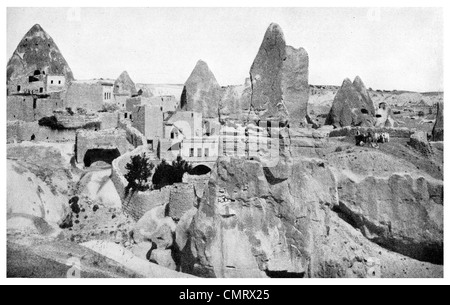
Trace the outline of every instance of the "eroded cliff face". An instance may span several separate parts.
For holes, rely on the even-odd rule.
[[[182,271],[204,277],[414,277],[438,277],[442,275],[442,266],[427,263],[442,264],[442,189],[440,184],[429,177],[390,174],[354,181],[359,169],[349,167],[345,174],[336,174],[337,163],[317,158],[291,158],[287,151],[276,167],[266,168],[258,161],[222,157],[218,161],[197,210],[191,211],[178,225],[182,224],[175,235],[181,235],[183,241],[177,250]]]

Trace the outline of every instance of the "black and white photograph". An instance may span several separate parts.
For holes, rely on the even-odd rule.
[[[157,279],[194,284],[199,280],[232,279],[270,285],[274,279],[287,279],[298,286],[309,279],[326,279],[382,282],[386,279],[444,279],[444,18],[447,8],[427,5],[417,6],[346,6],[290,7],[220,7],[144,7],[49,7],[17,6],[12,1],[6,8],[6,73],[5,88],[6,138],[4,166],[5,273],[6,280],[29,279],[65,279],[58,282],[77,280],[80,284],[91,279]],[[258,292],[262,299],[270,292]]]

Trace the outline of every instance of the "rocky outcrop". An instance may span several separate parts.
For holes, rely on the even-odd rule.
[[[27,78],[31,75],[32,76],[39,71],[39,75],[45,73],[45,75],[61,75],[65,76],[67,82],[72,81],[74,78],[70,68],[53,39],[43,29],[39,24],[36,24],[28,31],[22,39],[8,62],[7,69],[7,81],[9,82],[16,79]]]
[[[387,178],[368,177],[356,182],[350,177],[339,182],[339,205],[337,209],[348,222],[361,231],[366,238],[388,249],[422,261],[426,261],[437,264],[443,264],[443,184],[428,180],[423,177],[413,177],[409,175],[394,174]]]
[[[325,123],[327,125],[332,125],[338,128],[348,126],[359,126],[368,127],[374,125],[375,109],[374,105],[360,77],[356,77],[353,83],[348,78],[344,80],[343,84],[336,94],[332,106]]]
[[[221,88],[212,72],[210,70],[206,62],[199,60],[191,74],[185,83],[182,93],[180,103],[181,110],[198,112],[202,113],[204,118],[218,118],[219,114],[219,109],[218,105],[221,97],[222,92]]]
[[[443,114],[444,116],[443,102],[439,102],[437,108],[437,112],[436,121],[432,131],[432,141],[443,141],[444,139],[444,119]]]
[[[220,100],[219,105],[219,117],[221,122],[234,121],[238,121],[242,122],[247,120],[247,117],[250,110],[251,98],[251,87],[249,83],[244,84],[246,85],[234,86],[228,86],[223,89],[223,93]]]
[[[304,124],[307,113],[307,106],[309,94],[308,77],[308,69],[309,61],[307,52],[303,48],[297,49],[286,45],[284,35],[279,25],[273,23],[269,27],[266,32],[259,50],[250,70],[250,74],[252,86],[251,107],[259,119],[264,120],[275,120],[285,123],[290,122],[292,126],[300,126]]]
[[[335,184],[329,171],[317,164],[308,162],[291,165],[286,159],[273,169],[263,168],[260,162],[226,158],[220,158],[217,164],[217,170],[213,172],[209,185],[200,204],[199,209],[193,218],[189,231],[189,238],[183,250],[182,261],[192,261],[192,265],[185,268],[188,273],[211,277],[241,277],[292,276],[301,277],[307,275],[311,257],[310,247],[312,238],[310,227],[314,219],[321,222],[327,206],[333,206],[337,201]],[[318,204],[313,207],[312,202]]]
[[[135,84],[132,80],[127,71],[123,71],[120,75],[115,81],[114,84],[114,88],[113,90],[114,94],[124,95],[131,96],[136,96],[137,92]]]
[[[378,106],[375,117],[376,117],[375,122],[375,127],[385,127],[389,128],[390,127],[394,127],[398,125],[394,119],[392,110],[388,104],[383,102],[378,105]]]
[[[426,157],[432,156],[433,152],[432,147],[429,142],[427,138],[427,134],[422,131],[418,131],[413,134],[412,134],[408,143],[409,147],[410,146],[419,152]]]

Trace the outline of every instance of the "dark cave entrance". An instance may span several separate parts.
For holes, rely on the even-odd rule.
[[[99,161],[103,161],[109,164],[112,164],[112,161],[120,156],[120,151],[116,148],[114,149],[89,149],[86,153],[84,157],[83,161],[86,167],[90,167],[92,163]]]
[[[196,175],[198,176],[205,175],[211,172],[211,170],[208,166],[204,165],[201,164],[193,168],[189,173],[191,175]]]

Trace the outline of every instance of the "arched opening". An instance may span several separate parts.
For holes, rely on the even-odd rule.
[[[113,160],[119,157],[120,156],[120,152],[117,148],[111,149],[99,149],[95,148],[97,149],[89,149],[86,153],[84,157],[83,161],[86,167],[90,167],[94,162],[101,161],[111,164]]]
[[[201,175],[205,175],[211,172],[211,170],[208,166],[201,164],[192,169],[189,173],[191,175],[195,175],[199,176]]]

